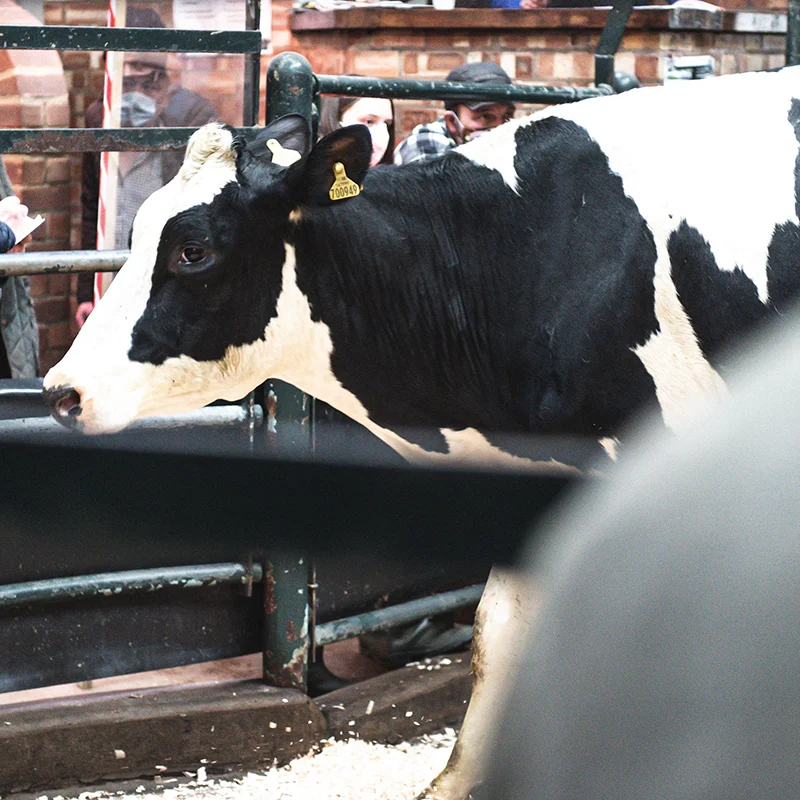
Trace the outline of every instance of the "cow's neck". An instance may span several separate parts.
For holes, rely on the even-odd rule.
[[[503,349],[488,346],[487,294],[484,286],[476,285],[474,264],[464,263],[464,250],[459,251],[453,231],[470,222],[448,217],[448,197],[428,198],[418,192],[386,191],[385,175],[367,179],[364,195],[341,205],[305,210],[295,227],[296,278],[299,291],[309,302],[313,320],[325,326],[331,337],[330,368],[340,386],[357,399],[373,422],[384,427],[462,428],[466,427],[516,429],[520,427],[507,403],[504,378],[508,371]]]

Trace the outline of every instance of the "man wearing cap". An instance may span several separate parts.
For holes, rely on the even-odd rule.
[[[218,118],[215,108],[206,98],[181,86],[169,78],[166,52],[129,52],[124,57],[120,117],[121,127],[199,127]],[[127,249],[134,217],[142,203],[155,191],[170,181],[178,173],[185,153],[182,149],[169,151],[121,152],[119,158],[115,235],[115,248]],[[82,249],[94,249],[96,241],[100,163],[98,154],[86,153],[83,164],[82,209]],[[129,5],[126,15],[126,26],[140,28],[165,28],[164,22],[154,9]],[[78,284],[78,308],[76,320],[80,327],[93,308],[93,273],[80,273]],[[87,127],[102,127],[103,103],[99,100],[87,107],[85,114]]]
[[[394,157],[395,164],[404,164],[431,159],[443,155],[451,149],[492,129],[511,119],[514,112],[514,104],[491,101],[464,102],[451,100],[445,102],[445,114],[433,122],[417,126],[411,133],[396,149]],[[466,64],[451,71],[447,77],[447,81],[466,83],[501,85],[511,85],[512,81],[506,72],[494,62],[480,62]]]

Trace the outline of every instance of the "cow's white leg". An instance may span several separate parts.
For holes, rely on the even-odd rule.
[[[535,590],[528,579],[512,570],[493,568],[476,613],[472,652],[473,687],[470,703],[454,749],[446,767],[417,800],[465,800],[473,786],[482,780],[487,754],[509,683],[515,673],[532,625],[538,604]]]

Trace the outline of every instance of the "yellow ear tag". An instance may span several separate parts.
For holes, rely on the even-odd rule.
[[[329,192],[329,196],[332,201],[348,199],[356,196],[360,194],[361,188],[347,176],[344,165],[340,162],[336,162],[333,166],[334,182]]]
[[[300,153],[294,150],[283,147],[277,139],[269,139],[266,144],[272,155],[272,163],[281,166],[287,167],[298,161],[301,157]]]

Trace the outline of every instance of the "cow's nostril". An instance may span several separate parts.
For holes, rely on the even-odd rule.
[[[44,399],[50,407],[54,416],[60,421],[66,424],[73,423],[79,415],[81,411],[81,397],[77,390],[70,386],[63,386],[50,389],[44,391]]]

